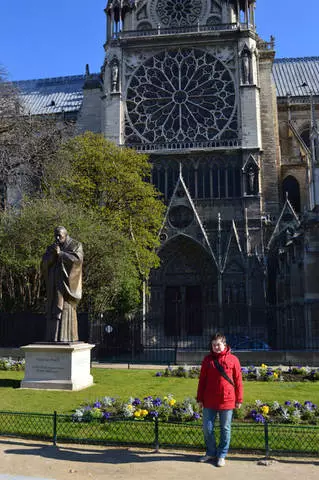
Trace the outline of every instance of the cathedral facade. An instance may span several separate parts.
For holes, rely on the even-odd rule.
[[[108,0],[105,11],[107,20],[105,58],[100,74],[90,74],[88,67],[81,86],[81,101],[77,113],[78,130],[99,132],[115,143],[149,154],[152,165],[152,180],[167,203],[167,213],[159,235],[161,244],[158,253],[162,263],[148,278],[149,297],[143,308],[151,331],[156,326],[156,343],[188,339],[189,346],[195,338],[207,338],[212,330],[221,329],[232,335],[264,342],[270,348],[319,348],[319,284],[316,272],[319,266],[319,167],[317,119],[319,111],[319,58],[289,59],[275,60],[275,40],[265,41],[259,37],[255,24],[256,0]]]

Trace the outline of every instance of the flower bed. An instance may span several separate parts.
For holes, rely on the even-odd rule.
[[[92,404],[83,406],[77,409],[73,415],[73,421],[89,421],[95,418],[105,421],[114,418],[119,418],[130,419],[140,421],[145,419],[150,420],[157,418],[162,421],[179,421],[183,422],[200,420],[200,415],[199,406],[194,398],[187,398],[181,402],[177,402],[170,393],[162,398],[149,396],[142,399],[132,397],[126,402],[110,397],[105,397],[101,400],[97,400]]]
[[[248,381],[295,381],[319,381],[319,368],[314,368],[297,366],[295,367],[290,367],[287,369],[270,367],[264,364],[260,366],[255,366],[243,367],[241,368],[243,380]],[[156,372],[155,376],[162,377],[199,378],[200,367],[183,365],[185,366],[172,367],[168,367],[163,371]]]
[[[106,397],[93,403],[81,407],[76,410],[72,417],[73,421],[78,422],[89,422],[94,419],[99,419],[104,422],[114,419],[129,419],[138,421],[158,419],[163,422],[195,422],[201,419],[201,411],[199,406],[194,398],[187,398],[181,402],[177,402],[170,393],[162,398],[149,396],[142,399],[132,397],[126,402],[110,397]],[[314,425],[319,424],[319,410],[317,406],[310,401],[306,401],[302,404],[296,400],[286,401],[282,406],[276,401],[269,403],[265,403],[260,400],[256,400],[254,404],[243,405],[241,409],[234,411],[234,420],[238,422],[246,422],[263,424],[267,421],[271,423],[300,424],[310,424]]]
[[[243,380],[264,381],[319,381],[319,369],[317,368],[303,367],[299,366],[293,367],[289,367],[288,369],[268,367],[267,365],[263,364],[259,367],[252,366],[248,367],[242,367],[242,372]]]
[[[4,370],[9,371],[9,370],[14,371],[21,371],[25,369],[25,361],[24,359],[20,360],[14,360],[10,357],[8,358],[0,358],[0,370]]]
[[[246,421],[250,419],[257,423],[263,424],[267,421],[271,423],[302,424],[319,425],[319,408],[309,400],[302,404],[296,400],[287,400],[282,406],[276,401],[269,403],[265,403],[260,400],[256,400],[254,405],[250,405],[244,406],[242,411],[239,415],[237,412],[237,418],[242,415]]]

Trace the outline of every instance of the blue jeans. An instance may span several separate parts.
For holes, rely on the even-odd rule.
[[[206,454],[213,457],[225,458],[228,452],[231,438],[231,424],[232,420],[233,410],[215,410],[207,408],[203,408],[203,426],[204,438],[206,446]],[[214,428],[215,422],[217,415],[219,415],[220,425],[220,440],[219,445],[217,448]]]

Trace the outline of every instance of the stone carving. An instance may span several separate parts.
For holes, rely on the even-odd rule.
[[[167,27],[179,27],[196,24],[199,20],[202,10],[204,1],[200,0],[158,0],[156,6],[155,10],[158,17],[162,26]]]
[[[47,324],[46,341],[51,342],[71,342],[78,341],[78,329],[76,308],[78,303],[82,296],[82,275],[83,253],[82,244],[69,236],[65,227],[60,226],[55,228],[54,233],[56,242],[48,246],[42,260],[41,269],[45,280],[47,297]]]
[[[177,49],[168,51],[163,51],[148,59],[136,69],[128,84],[126,102],[128,119],[130,126],[126,128],[126,138],[128,142],[136,143],[136,137],[139,137],[139,141],[156,143],[173,142],[207,142],[227,132],[227,138],[237,138],[237,117],[236,94],[233,76],[228,66],[207,51],[195,49]]]
[[[254,195],[256,192],[256,172],[252,165],[250,166],[247,172],[247,193],[251,195]]]
[[[241,59],[242,67],[242,83],[246,85],[251,83],[251,59],[250,52],[246,49],[244,49],[242,53]]]
[[[111,90],[113,93],[118,91],[119,89],[119,68],[118,61],[116,60],[114,60],[111,65]]]

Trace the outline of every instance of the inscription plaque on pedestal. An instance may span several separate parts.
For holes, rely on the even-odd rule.
[[[90,373],[91,355],[91,350],[95,345],[79,342],[77,343],[61,344],[57,343],[51,344],[32,344],[21,347],[25,354],[26,365],[25,376],[20,385],[21,388],[48,389],[63,390],[80,390],[88,387],[93,384],[93,378]]]

